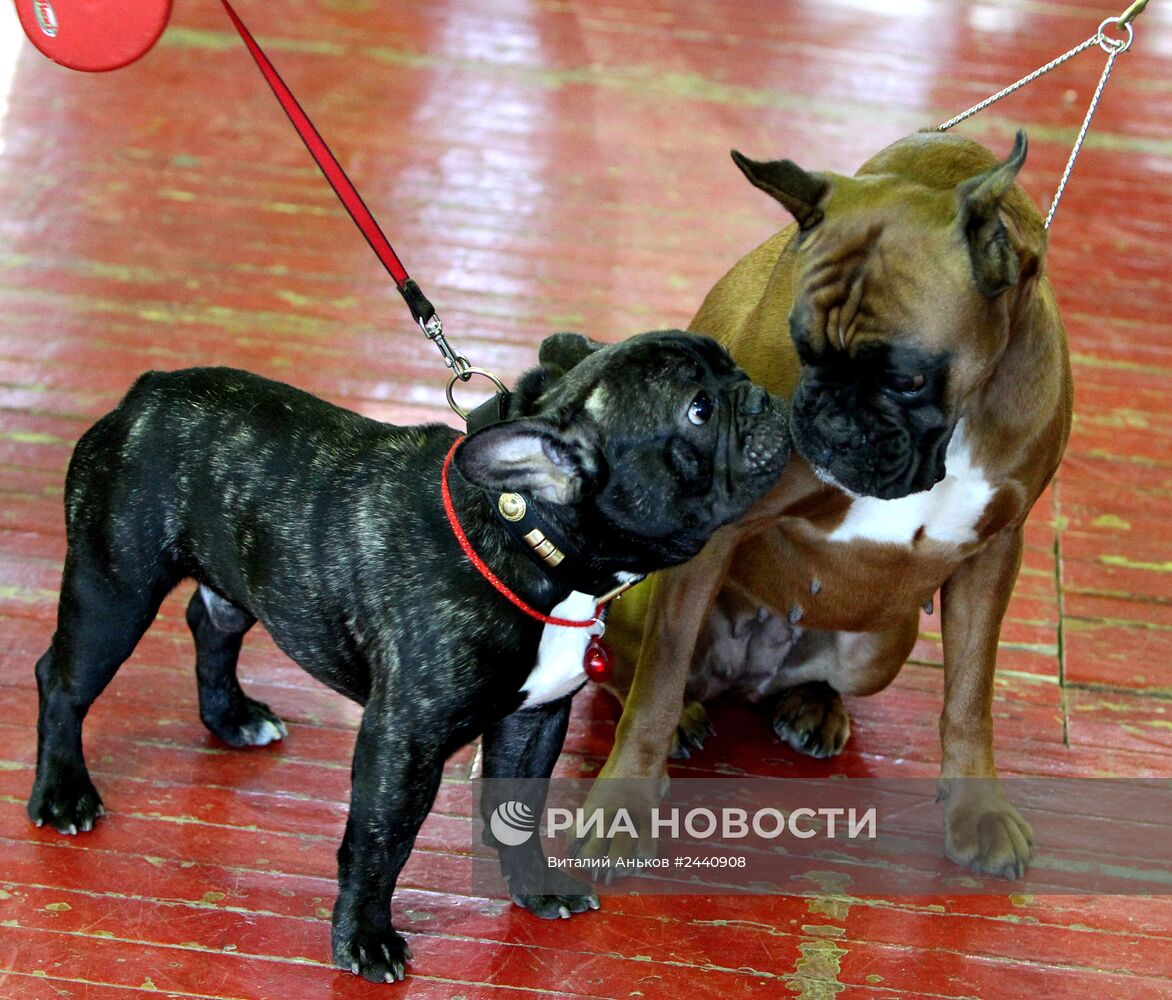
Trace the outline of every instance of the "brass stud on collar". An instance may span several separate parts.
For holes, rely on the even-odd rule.
[[[498,510],[505,519],[511,522],[516,522],[522,520],[526,513],[526,502],[520,494],[514,493],[502,493],[498,499]]]
[[[537,555],[551,567],[555,567],[564,560],[565,554],[546,538],[540,530],[535,528],[525,535],[524,539]]]

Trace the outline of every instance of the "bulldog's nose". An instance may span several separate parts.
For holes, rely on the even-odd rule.
[[[768,393],[760,386],[753,384],[742,395],[739,405],[739,409],[742,414],[754,416],[759,415],[766,409],[769,400]]]

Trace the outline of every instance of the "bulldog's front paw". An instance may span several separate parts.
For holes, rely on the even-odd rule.
[[[288,733],[285,723],[265,704],[242,695],[221,716],[213,716],[206,711],[202,716],[203,723],[213,734],[232,747],[263,746],[281,739]]]
[[[1033,834],[1030,826],[1008,799],[995,778],[955,778],[940,780],[938,798],[945,802],[945,852],[949,859],[976,872],[1012,879],[1022,878],[1033,853]]]
[[[413,957],[404,939],[389,926],[382,928],[361,927],[348,932],[335,925],[332,942],[334,963],[340,968],[362,976],[369,981],[389,983],[405,979],[406,964]]]
[[[839,693],[823,681],[800,684],[782,691],[775,705],[773,727],[779,738],[798,752],[818,758],[835,756],[841,752],[850,734],[850,720]]]
[[[595,783],[582,808],[586,817],[602,816],[601,833],[597,824],[592,824],[590,834],[572,843],[571,854],[589,863],[586,869],[594,881],[609,884],[637,868],[631,862],[654,859],[658,847],[652,832],[652,811],[659,803],[663,791],[653,779],[628,780],[599,778]]]
[[[40,827],[46,823],[62,834],[73,835],[91,830],[97,818],[105,814],[102,801],[87,773],[52,774],[47,767],[44,774],[38,776],[29,798],[27,809],[30,818],[36,826]]]

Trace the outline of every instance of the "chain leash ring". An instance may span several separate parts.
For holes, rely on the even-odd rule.
[[[465,409],[458,405],[454,397],[454,388],[457,382],[467,382],[474,376],[481,376],[493,383],[499,393],[507,393],[508,389],[502,381],[494,374],[486,370],[470,366],[466,359],[460,358],[464,365],[463,369],[454,373],[447,383],[446,394],[447,401],[452,410],[462,419],[466,420],[471,411]]]
[[[1134,39],[1132,23],[1147,5],[1147,0],[1136,0],[1123,14],[1103,20],[1098,27],[1096,33],[1080,44],[995,94],[951,119],[937,126],[936,130],[942,132],[974,115],[1052,70],[1095,44],[1107,55],[1107,60],[1074,143],[1043,224],[1044,229],[1049,230],[1059,202],[1070,176],[1116,59],[1130,48]],[[1105,32],[1109,25],[1124,33],[1125,37],[1111,37]]]
[[[1134,32],[1130,21],[1122,17],[1107,18],[1099,25],[1095,39],[1100,48],[1109,55],[1120,55],[1129,49],[1134,39]],[[1104,29],[1111,24],[1117,29],[1125,32],[1127,38],[1114,38],[1107,36]]]
[[[1092,95],[1089,105],[1045,218],[1043,228],[1049,230],[1086,136],[1117,57],[1127,51],[1134,38],[1131,20],[1144,6],[1139,5],[1117,18],[1108,18],[1100,24],[1094,40],[1107,55],[1102,73]],[[1110,38],[1104,34],[1104,29],[1109,23],[1125,30],[1127,39]]]

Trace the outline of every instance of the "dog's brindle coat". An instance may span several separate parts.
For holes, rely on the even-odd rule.
[[[889,684],[916,642],[920,610],[941,589],[945,700],[940,720],[946,853],[975,870],[1020,877],[1031,853],[1031,831],[996,782],[992,745],[993,679],[1000,627],[1020,565],[1023,521],[1059,464],[1070,428],[1072,389],[1064,332],[1044,268],[1045,234],[1037,208],[1014,181],[1026,154],[1024,134],[1004,164],[972,139],[927,132],[900,140],[871,159],[854,178],[805,171],[788,161],[757,163],[733,154],[751,182],[781,202],[798,221],[748,254],[713,287],[689,328],[716,336],[756,381],[792,399],[793,459],[774,490],[739,523],[721,530],[695,561],[657,576],[623,600],[608,634],[635,674],[615,677],[626,702],[613,751],[600,777],[660,779],[676,724],[684,750],[707,731],[699,700],[728,689],[774,699],[777,734],[800,751],[822,757],[840,752],[850,730],[840,694],[871,694]],[[611,799],[602,780],[585,808],[624,806],[645,812],[653,803]],[[638,844],[583,844],[587,853],[651,850],[647,838]]]
[[[339,855],[339,894],[333,916],[334,961],[373,980],[402,978],[409,954],[391,922],[390,903],[396,879],[439,787],[444,759],[481,733],[486,778],[548,778],[567,730],[569,695],[519,711],[543,627],[500,597],[462,555],[440,503],[440,467],[457,434],[445,425],[395,428],[341,409],[291,387],[225,368],[143,375],[119,406],[82,436],[69,467],[65,492],[67,549],[56,633],[36,668],[40,700],[36,781],[27,808],[32,819],[68,833],[90,829],[103,808],[82,756],[82,718],[153,620],[163,598],[185,576],[200,582],[186,612],[194,639],[201,720],[230,745],[265,744],[285,731],[268,707],[244,695],[235,673],[243,636],[258,619],[280,647],[312,675],[365,707],[353,758],[351,806]],[[476,550],[520,597],[547,613],[569,594],[511,541],[491,508],[500,492],[522,492],[546,524],[582,547],[575,580],[587,593],[602,593],[624,574],[642,574],[692,556],[716,527],[737,517],[776,480],[788,452],[785,409],[746,379],[719,345],[707,339],[668,331],[600,349],[577,335],[555,335],[543,344],[540,368],[521,379],[503,421],[469,436],[456,452],[450,483],[455,509]],[[566,916],[598,904],[591,892],[569,881],[561,893],[513,897],[541,917]],[[543,864],[536,838],[523,848],[498,847],[505,878]]]

